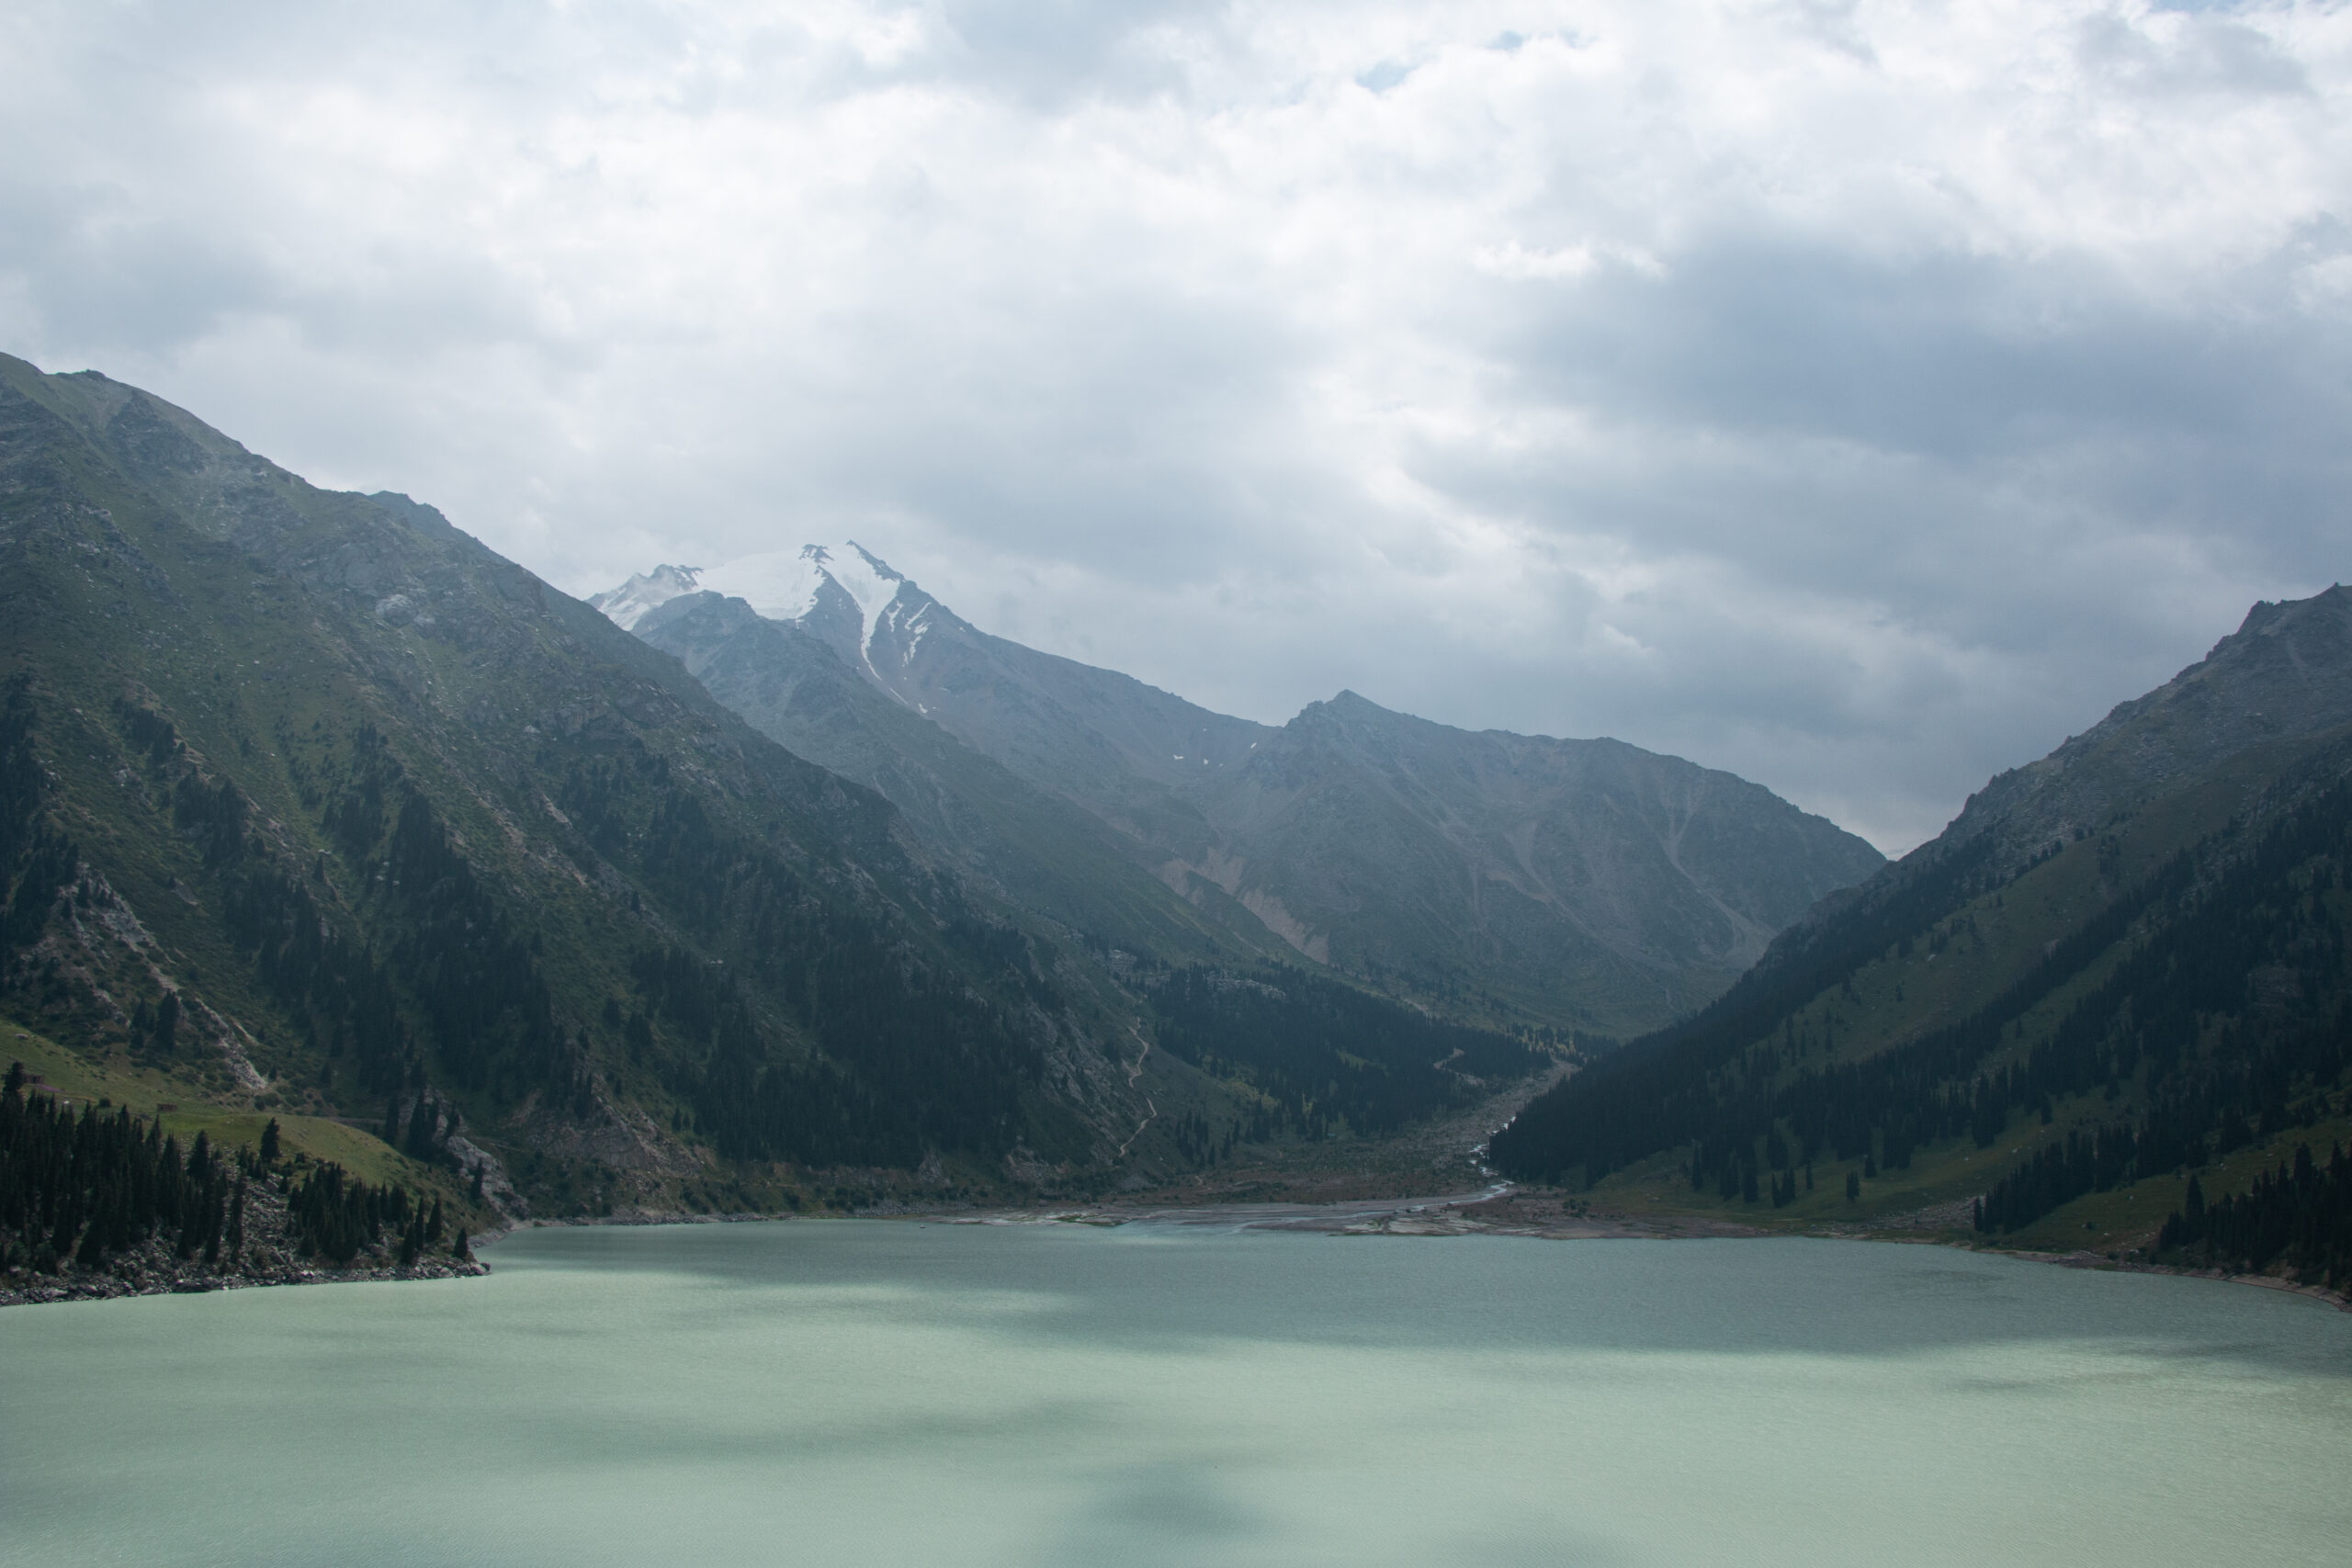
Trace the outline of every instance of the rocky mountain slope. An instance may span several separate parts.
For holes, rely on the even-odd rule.
[[[1868,844],[1736,776],[1617,742],[1467,732],[1387,711],[1349,692],[1304,710],[1227,776],[1200,786],[1196,796],[1221,833],[1220,848],[1187,873],[1213,880],[1311,956],[1378,974],[1401,970],[1446,993],[1486,990],[1519,1009],[1611,1030],[1674,1016],[1713,998],[1759,955],[1771,936],[1824,896],[1870,874],[1883,860]]]
[[[835,649],[797,623],[760,617],[741,600],[694,592],[670,599],[634,621],[639,636],[678,660],[719,700],[763,733],[829,770],[875,790],[893,803],[929,849],[1001,897],[1096,942],[1173,961],[1266,958],[1287,950],[1269,937],[1255,942],[1205,917],[1136,862],[1114,829],[1063,796],[1040,788],[965,745],[845,663]]]
[[[1496,1160],[1513,1174],[1598,1185],[1638,1202],[1838,1221],[1921,1211],[2003,1237],[2199,1255],[2218,1263],[2352,1269],[2352,1231],[2330,1242],[2328,1149],[2352,1132],[2352,594],[2338,587],[2303,602],[2259,605],[2201,661],[2036,763],[1994,779],[1939,838],[1784,932],[1752,971],[1697,1018],[1634,1043],[1534,1102],[1492,1145]],[[2278,1221],[2267,1241],[2246,1240],[2269,1224],[2192,1220],[2230,1192]]]
[[[2218,642],[2207,657],[2152,693],[2120,705],[2097,725],[2041,760],[1994,778],[1967,806],[1939,842],[1938,855],[1982,838],[1992,840],[1996,863],[2010,866],[2146,802],[2174,791],[2231,758],[2299,741],[2352,721],[2352,593],[2339,587],[2304,601],[2255,605],[2238,630]]]
[[[1079,891],[1083,875],[993,881],[933,852],[888,800],[775,744],[712,697],[684,667],[404,498],[322,492],[164,401],[94,373],[56,377],[0,356],[0,1011],[105,1082],[140,1082],[148,1099],[360,1132],[510,1206],[562,1213],[847,1202],[895,1181],[934,1193],[1039,1182],[1080,1188],[1198,1165],[1246,1123],[1272,1138],[1347,1130],[1283,1100],[1275,1063],[1227,1057],[1214,1076],[1152,1044],[1155,989],[1181,972],[1271,1010],[1313,1004],[1328,983],[1276,972],[1170,969],[1172,958],[1246,956],[1130,864],[1049,919],[999,892]],[[1426,1066],[1462,1047],[1409,1010],[1385,1006],[1325,1041],[1324,1075],[1412,1076],[1405,1114],[1447,1110],[1480,1086]],[[1030,791],[1001,820],[1048,840],[1091,823],[1021,816],[1055,805]],[[1507,1040],[1479,1036],[1488,1072],[1527,1073],[1544,1063]],[[1096,931],[1165,949],[1143,961]]]
[[[1654,1026],[1719,994],[1782,928],[1825,894],[1863,879],[1883,863],[1869,844],[1736,777],[1622,744],[1462,731],[1385,711],[1349,692],[1276,728],[1216,714],[1122,674],[1041,653],[979,631],[870,553],[852,545],[752,558],[713,570],[662,566],[591,601],[656,646],[679,655],[775,739],[873,784],[928,826],[938,847],[972,829],[938,820],[922,803],[968,790],[946,782],[982,769],[904,722],[920,719],[1020,781],[1083,811],[1121,852],[1241,943],[1273,946],[1453,1013],[1600,1033]],[[890,699],[898,716],[861,717],[852,744],[843,674]]]

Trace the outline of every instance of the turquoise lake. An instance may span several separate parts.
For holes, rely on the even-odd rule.
[[[2352,1316],[2306,1299],[2204,1281],[2080,1272],[1929,1247],[1799,1240],[1649,1243],[1339,1237],[1209,1228],[806,1223],[530,1231],[489,1249],[487,1280],[265,1290],[0,1311],[0,1562],[11,1564],[2301,1564],[2352,1561]]]

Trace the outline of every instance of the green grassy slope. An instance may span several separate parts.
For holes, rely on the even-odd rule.
[[[281,1147],[289,1155],[337,1164],[372,1184],[401,1186],[442,1195],[465,1211],[464,1184],[446,1164],[428,1164],[410,1158],[383,1142],[374,1130],[323,1117],[254,1110],[197,1098],[200,1090],[164,1067],[117,1055],[98,1059],[87,1049],[73,1049],[21,1028],[0,1027],[0,1065],[18,1062],[42,1089],[76,1106],[101,1101],[128,1108],[141,1118],[160,1117],[164,1129],[188,1145],[198,1132],[206,1133],[215,1147],[259,1147],[264,1128],[273,1120],[279,1125]]]
[[[2016,824],[2053,819],[2048,798],[2013,800],[2013,818],[1970,820],[1791,936],[1724,1000],[1686,1023],[1639,1043],[1537,1102],[1495,1143],[1495,1157],[1513,1175],[1588,1184],[1634,1209],[1714,1213],[1777,1225],[1908,1223],[2016,1246],[2148,1250],[2195,1173],[2207,1198],[2241,1192],[2306,1145],[2323,1165],[2347,1126],[2346,1046],[2352,1025],[2344,877],[2352,862],[2352,733],[2341,592],[2249,620],[2303,639],[2291,661],[2256,649],[2267,667],[2292,666],[2309,730],[2250,739],[2188,769],[2160,769],[2133,790],[2114,758],[2133,754],[2132,726],[2163,723],[2181,750],[2180,714],[2145,699],[2089,737],[2105,816],[2041,841]],[[2231,666],[2245,649],[2233,638],[2183,681],[2203,694],[2241,679],[2248,705],[2263,705],[2262,681]],[[2054,1147],[2077,1151],[2071,1175],[2036,1159]],[[1970,1206],[1982,1197],[1989,1213],[1975,1230]]]

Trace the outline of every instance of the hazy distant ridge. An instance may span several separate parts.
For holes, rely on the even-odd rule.
[[[1868,843],[1737,777],[1617,742],[1468,732],[1390,712],[1347,692],[1278,728],[1217,714],[1118,672],[1044,653],[979,631],[871,553],[853,544],[752,558],[713,570],[662,566],[591,600],[621,624],[686,660],[719,696],[791,748],[879,787],[951,851],[960,831],[933,809],[946,778],[976,768],[876,712],[847,727],[842,693],[815,704],[813,689],[853,678],[1031,786],[1082,809],[1127,859],[1245,945],[1273,944],[1446,1007],[1613,1033],[1659,1023],[1715,996],[1817,898],[1871,874],[1883,860]]]

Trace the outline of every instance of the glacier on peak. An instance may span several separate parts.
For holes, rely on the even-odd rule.
[[[801,556],[849,594],[859,609],[863,623],[859,647],[869,655],[878,626],[907,580],[853,541],[846,543],[843,553],[837,556],[823,546],[808,546]]]
[[[799,623],[815,610],[825,588],[830,584],[854,607],[860,621],[859,650],[870,659],[870,649],[884,620],[897,624],[892,608],[909,581],[853,540],[837,548],[811,543],[796,552],[777,551],[747,556],[710,569],[663,564],[588,601],[590,604],[631,632],[647,614],[674,598],[699,591],[743,600],[763,619]],[[919,642],[927,604],[907,624]]]
[[[633,632],[645,615],[672,599],[698,591],[696,581],[701,569],[662,564],[646,573],[635,574],[615,589],[590,596],[587,603],[626,630]]]
[[[820,548],[811,546],[797,553],[771,552],[741,558],[702,573],[702,589],[745,601],[764,619],[798,622],[812,610],[826,581]]]

